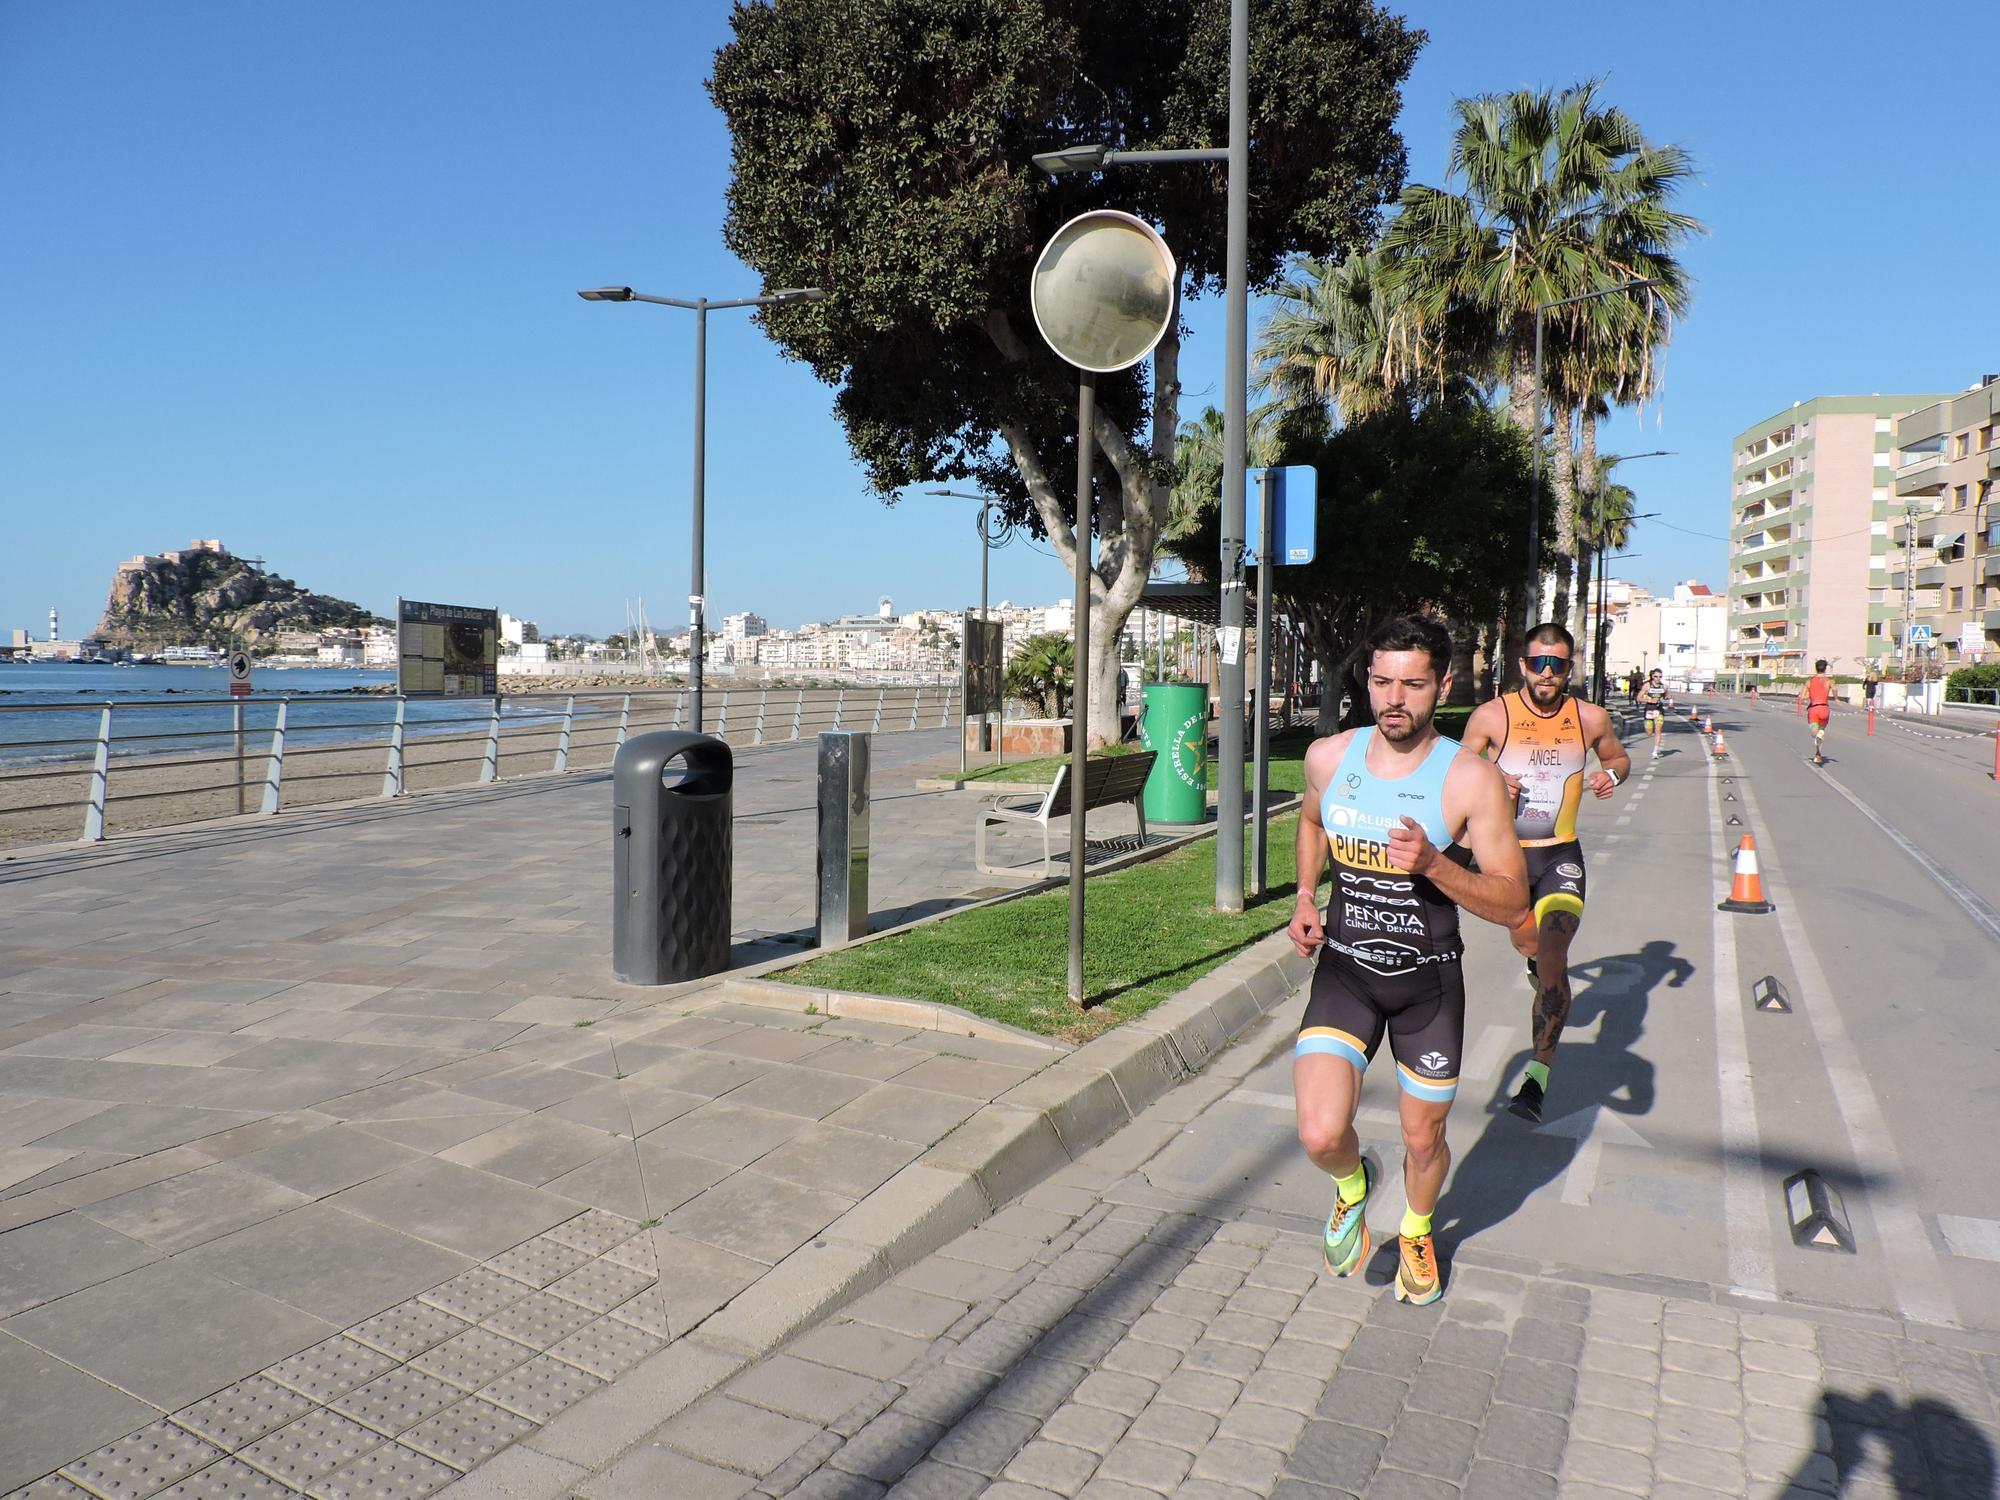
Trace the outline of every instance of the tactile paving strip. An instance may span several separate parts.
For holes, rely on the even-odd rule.
[[[50,1474],[8,1494],[4,1500],[91,1500],[90,1492],[57,1473]]]
[[[60,1474],[106,1500],[142,1500],[226,1456],[221,1449],[162,1418],[61,1467]]]
[[[609,1315],[614,1320],[634,1326],[663,1339],[669,1339],[673,1336],[667,1303],[661,1288],[656,1285],[614,1308]]]
[[[473,1326],[469,1322],[415,1298],[389,1309],[346,1331],[349,1336],[399,1360],[407,1360]]]
[[[587,1252],[592,1256],[600,1256],[639,1231],[639,1223],[597,1208],[593,1208],[547,1231],[546,1237]]]
[[[321,1408],[241,1450],[237,1457],[296,1489],[303,1489],[386,1441],[382,1435],[345,1416]]]
[[[395,1370],[331,1403],[332,1409],[382,1433],[392,1437],[459,1400],[464,1393],[448,1382],[405,1366]]]
[[[602,1385],[599,1378],[544,1354],[500,1378],[479,1393],[482,1398],[541,1425]]]
[[[416,1452],[448,1464],[460,1472],[469,1472],[474,1466],[535,1429],[536,1423],[477,1397],[469,1397],[406,1432],[399,1441]]]
[[[598,1313],[608,1312],[653,1284],[658,1279],[650,1273],[598,1260],[555,1282],[547,1289],[550,1294],[578,1304]]]
[[[296,1493],[269,1476],[234,1458],[225,1458],[220,1462],[200,1471],[162,1493],[161,1500],[297,1500]]]
[[[543,1236],[529,1240],[486,1263],[488,1268],[537,1288],[541,1288],[589,1263],[592,1257],[588,1252]]]
[[[420,1295],[423,1302],[469,1321],[478,1322],[530,1294],[532,1289],[525,1283],[480,1266],[467,1271]]]
[[[482,1326],[518,1342],[532,1345],[535,1351],[544,1350],[581,1329],[597,1316],[592,1310],[542,1291],[534,1291],[520,1301],[483,1320]]]
[[[394,1443],[386,1443],[313,1485],[309,1492],[317,1500],[418,1500],[460,1477],[453,1467]]]
[[[549,1349],[548,1353],[555,1358],[606,1380],[613,1379],[665,1345],[665,1339],[634,1326],[607,1318],[601,1318]]]
[[[658,1275],[658,1256],[652,1231],[642,1230],[606,1252],[603,1259],[614,1264],[641,1271],[650,1276]]]
[[[474,1328],[426,1352],[411,1363],[410,1368],[446,1381],[464,1391],[475,1391],[506,1371],[533,1357],[539,1350],[483,1328]]]
[[[650,1286],[629,1302],[621,1302],[609,1314],[619,1322],[627,1322],[636,1328],[643,1328],[655,1338],[673,1338],[674,1329],[666,1313],[666,1294],[656,1286]]]
[[[320,1403],[330,1401],[396,1367],[396,1359],[339,1334],[264,1370],[263,1375]]]
[[[312,1398],[261,1375],[253,1375],[173,1414],[172,1421],[231,1454],[314,1409],[318,1403]]]

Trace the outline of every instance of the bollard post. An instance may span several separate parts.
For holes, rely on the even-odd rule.
[[[798,692],[793,718],[791,739],[798,740],[802,733],[802,719],[805,700],[805,691],[802,687]]]
[[[871,740],[868,733],[826,732],[818,737],[818,821],[816,847],[817,942],[823,947],[849,942],[867,935],[869,908],[868,888]]]
[[[262,815],[274,815],[280,810],[284,754],[289,698],[284,698],[279,701],[267,766],[267,777],[261,805]],[[395,775],[400,793],[401,780],[400,741]],[[402,703],[399,699],[399,713],[398,724],[400,729]]]
[[[842,719],[844,710],[845,690],[844,686],[838,690],[835,709],[833,729],[838,730],[842,728]]]
[[[244,747],[244,707],[240,698],[232,703],[233,735],[236,777],[236,811],[239,816],[245,812]]]
[[[404,772],[404,745],[406,700],[400,697],[396,701],[396,712],[392,726],[383,787],[381,795],[386,798],[401,796],[405,791]]]
[[[108,789],[108,764],[113,704],[106,702],[101,710],[99,730],[94,753],[92,776],[82,837],[84,841],[101,841],[105,833],[105,813]]]
[[[497,780],[500,750],[499,745],[501,698],[497,693],[492,702],[492,709],[487,742],[480,778],[481,783],[490,783]]]
[[[871,725],[871,732],[879,732],[886,699],[886,688],[878,689],[874,715]]]
[[[726,738],[731,694],[725,690],[722,696],[717,726],[715,732],[715,738]],[[700,732],[701,726],[697,725],[696,730]]]
[[[921,708],[922,688],[918,687],[913,702],[910,723],[908,728],[915,731],[919,726],[919,717]]]
[[[1867,736],[1872,738],[1875,732],[1876,708],[1872,698],[1868,701],[1867,722]]]
[[[768,689],[759,694],[756,721],[754,731],[753,745],[762,745],[765,740],[766,717],[769,699]]]
[[[681,722],[685,704],[685,694],[677,693],[675,698],[674,715],[670,729],[677,732],[681,727]],[[627,701],[629,705],[629,695]]]
[[[629,692],[623,695],[616,745],[622,748],[628,737],[631,706],[631,696]]]
[[[559,773],[567,773],[575,702],[575,695],[570,695],[567,700],[554,769]]]

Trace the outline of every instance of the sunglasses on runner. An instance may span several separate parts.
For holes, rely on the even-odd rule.
[[[1544,654],[1526,657],[1527,666],[1531,675],[1547,671],[1559,676],[1568,674],[1572,664],[1570,657]]]

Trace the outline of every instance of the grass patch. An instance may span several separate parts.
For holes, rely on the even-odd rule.
[[[1293,903],[1292,857],[1296,816],[1272,822],[1269,847],[1273,888],[1235,915],[1215,912],[1215,842],[1209,839],[1146,863],[1090,879],[1086,884],[1085,1007],[1073,1006],[1065,995],[1068,891],[1063,888],[959,914],[925,927],[810,961],[768,977],[784,982],[945,1003],[1040,1034],[1080,1043],[1152,1008],[1289,921]]]

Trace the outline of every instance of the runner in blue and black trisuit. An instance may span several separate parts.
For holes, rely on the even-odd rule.
[[[1430,1221],[1450,1162],[1444,1127],[1457,1087],[1466,1011],[1457,907],[1510,929],[1528,918],[1526,870],[1509,797],[1497,768],[1437,734],[1432,717],[1449,680],[1451,638],[1435,621],[1412,616],[1382,624],[1369,639],[1367,687],[1376,725],[1319,739],[1308,748],[1297,844],[1298,903],[1288,932],[1301,955],[1320,954],[1296,1047],[1294,1077],[1300,1139],[1312,1160],[1335,1179],[1337,1197],[1324,1233],[1324,1261],[1334,1275],[1349,1275],[1365,1260],[1370,1242],[1364,1215],[1372,1178],[1353,1126],[1363,1072],[1387,1034],[1397,1067],[1408,1207],[1401,1225],[1397,1298],[1431,1302],[1440,1292]],[[1330,854],[1335,878],[1324,920],[1315,895]]]

